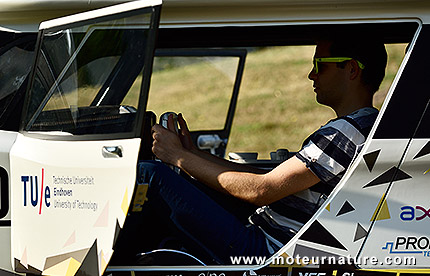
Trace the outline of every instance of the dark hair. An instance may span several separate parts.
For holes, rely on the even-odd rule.
[[[387,63],[387,53],[384,44],[376,38],[372,36],[355,32],[354,34],[349,36],[341,35],[334,38],[324,39],[331,42],[330,55],[334,57],[350,57],[361,62],[365,67],[362,71],[362,83],[367,87],[369,92],[373,94],[378,90],[385,75],[385,71]]]

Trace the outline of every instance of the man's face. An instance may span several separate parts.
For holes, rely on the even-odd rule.
[[[337,63],[327,62],[328,63],[320,62],[318,65],[318,73],[315,73],[314,69],[309,73],[308,78],[313,81],[314,92],[316,93],[316,98],[319,103],[335,108],[342,100],[343,95],[345,95],[346,91],[346,86],[345,88],[347,74],[346,76],[345,72],[346,70],[337,66]],[[329,49],[330,49],[331,42],[321,42],[317,44],[315,52],[314,58],[331,57]]]

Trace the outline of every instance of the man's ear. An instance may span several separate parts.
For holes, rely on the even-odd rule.
[[[350,80],[354,80],[355,79],[359,76],[360,70],[359,66],[356,60],[352,59],[349,63]]]

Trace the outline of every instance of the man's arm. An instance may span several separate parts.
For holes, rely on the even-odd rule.
[[[287,196],[306,189],[318,183],[319,179],[306,167],[304,163],[295,157],[293,157],[281,164],[273,170],[264,174],[259,174],[233,170],[200,158],[189,152],[185,152],[178,159],[176,165],[200,181],[217,190],[228,194],[258,206],[262,206],[270,204]]]
[[[287,196],[306,189],[319,182],[319,180],[305,165],[305,164],[295,157],[289,159],[268,173],[260,174],[234,170],[220,162],[214,162],[199,155],[184,147],[177,135],[172,131],[164,128],[158,124],[153,127],[153,139],[154,137],[153,151],[158,158],[167,163],[177,166],[201,182],[216,190],[229,194],[238,198],[256,205],[261,206],[269,204]]]
[[[194,149],[190,151],[196,155],[197,155],[201,158],[206,159],[206,160],[217,164],[221,166],[226,167],[230,169],[235,171],[246,172],[250,172],[258,174],[262,174],[267,172],[267,170],[262,169],[244,164],[234,162],[224,159],[207,152],[198,149]]]

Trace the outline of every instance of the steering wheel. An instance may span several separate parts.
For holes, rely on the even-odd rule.
[[[160,117],[160,122],[159,122],[163,127],[167,129],[168,127],[168,117],[171,115],[173,115],[173,120],[176,133],[180,132],[179,131],[178,124],[178,115],[174,112],[164,112]]]

